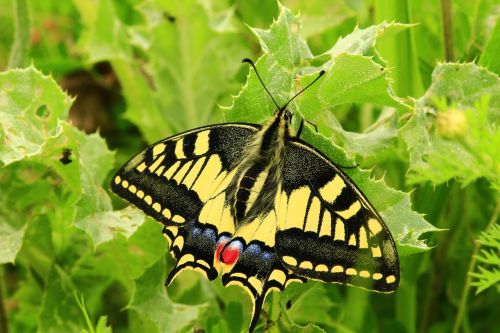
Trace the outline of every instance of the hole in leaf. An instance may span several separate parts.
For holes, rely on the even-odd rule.
[[[45,104],[40,106],[39,106],[36,111],[36,115],[39,117],[43,118],[47,118],[48,117],[50,113],[48,108]]]

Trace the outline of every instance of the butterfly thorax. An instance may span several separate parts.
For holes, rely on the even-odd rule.
[[[279,110],[271,120],[256,134],[255,138],[247,148],[248,153],[245,158],[241,162],[239,168],[239,172],[234,179],[232,186],[230,186],[229,201],[237,226],[251,221],[260,215],[264,215],[273,209],[275,195],[278,190],[281,177],[283,156],[286,137],[291,135],[289,128],[289,120],[287,110]]]

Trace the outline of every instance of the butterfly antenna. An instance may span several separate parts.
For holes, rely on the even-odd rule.
[[[286,108],[289,104],[291,102],[298,96],[306,90],[318,80],[325,74],[325,71],[323,70],[321,70],[317,78],[300,91],[287,102],[281,109],[282,110],[286,109]]]
[[[242,61],[242,63],[246,63],[250,64],[253,68],[258,78],[265,90],[271,98],[274,103],[278,109],[280,109],[279,105],[276,102],[270,92],[265,85],[259,74],[255,65],[252,60],[248,59],[249,58],[244,58]]]

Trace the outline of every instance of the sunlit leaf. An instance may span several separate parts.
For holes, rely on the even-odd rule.
[[[2,119],[0,127],[0,160],[4,165],[41,153],[41,147],[49,136],[55,136],[60,132],[59,119],[66,117],[70,106],[72,102],[70,97],[64,93],[52,78],[44,75],[34,68],[29,68],[0,73],[0,118]]]
[[[0,242],[2,245],[0,249],[0,264],[9,263],[13,263],[15,259],[17,254],[21,247],[24,234],[26,230],[26,226],[25,226],[18,230],[15,229],[6,223],[0,222]]]
[[[113,239],[117,234],[121,234],[128,238],[130,237],[145,220],[144,214],[138,210],[130,207],[119,211],[113,211],[97,212],[75,222],[75,226],[82,229],[88,233],[94,242],[95,246]]]
[[[377,105],[382,105],[398,107],[406,106],[395,95],[391,88],[387,69],[379,65],[369,58],[361,55],[355,55],[343,54],[333,59],[333,64],[325,78],[320,84],[318,90],[318,98],[321,100],[323,107],[333,107],[347,103],[371,103]]]

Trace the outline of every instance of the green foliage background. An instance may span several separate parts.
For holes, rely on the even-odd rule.
[[[361,165],[347,171],[383,216],[396,241],[401,259],[401,286],[395,294],[383,295],[348,287],[314,282],[290,286],[282,293],[268,296],[258,331],[281,332],[498,332],[500,277],[500,228],[497,220],[500,209],[500,135],[497,127],[500,116],[500,4],[496,0],[439,2],[400,0],[289,1],[239,0],[143,0],[48,1],[0,0],[0,81],[0,332],[184,332],[202,329],[208,332],[238,332],[247,329],[251,303],[239,287],[224,288],[219,281],[209,282],[193,272],[186,272],[167,290],[162,283],[173,264],[160,225],[109,193],[108,185],[112,172],[148,143],[196,126],[225,121],[264,122],[275,109],[253,72],[239,62],[244,57],[254,58],[265,83],[280,105],[314,79],[321,68],[328,74],[290,105],[293,112],[317,125],[318,133],[308,125],[302,137],[341,165]],[[61,164],[64,148],[71,148],[71,164]]]

